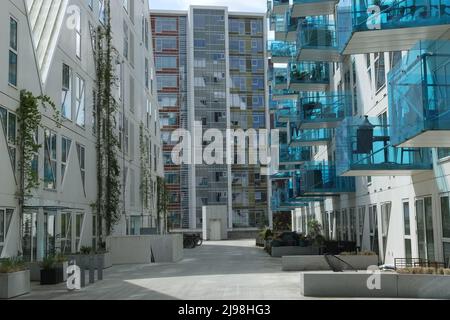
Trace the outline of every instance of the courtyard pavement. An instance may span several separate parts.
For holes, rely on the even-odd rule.
[[[283,300],[302,299],[300,292],[300,279],[299,272],[281,272],[281,258],[271,258],[262,248],[255,247],[255,240],[231,240],[233,241],[206,242],[200,247],[184,250],[184,259],[177,263],[173,263],[142,265],[118,265],[104,271],[104,280],[88,285],[80,291],[69,292],[64,284],[53,286],[42,286],[37,283],[32,283],[32,293],[17,298],[19,299],[74,300],[128,299],[137,300],[141,299],[224,300],[253,300],[278,299]]]

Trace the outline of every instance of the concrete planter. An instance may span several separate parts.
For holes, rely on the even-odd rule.
[[[331,270],[331,269],[323,255],[298,255],[294,256],[282,256],[282,271],[312,271]],[[341,255],[336,256],[349,264],[358,270],[367,270],[368,267],[374,265],[378,265],[378,256],[374,255],[373,256],[365,255]],[[346,264],[342,263],[342,268],[345,270],[350,268]]]
[[[297,255],[318,255],[319,253],[319,247],[310,246],[306,247],[294,246],[289,246],[273,247],[272,245],[271,252],[271,256],[274,257],[290,256]]]
[[[41,267],[40,262],[33,262],[29,263],[30,276],[30,280],[33,281],[40,281],[40,272],[42,268]]]
[[[112,267],[111,253],[109,252],[104,252],[106,253],[93,254],[94,258],[93,262],[94,264],[94,268],[97,269],[98,259],[103,259],[103,269],[104,269]],[[90,259],[91,255],[79,254],[75,255],[71,255],[69,259],[70,260],[75,260],[75,264],[80,267],[82,267],[85,269],[89,269],[90,267],[89,262],[90,264]]]
[[[418,298],[441,299],[450,299],[450,276],[442,275],[433,275],[419,274],[415,275],[411,274],[398,274],[398,296],[404,298]]]
[[[380,277],[380,289],[369,289],[367,283],[369,278],[375,274],[364,272],[334,272],[326,271],[324,272],[302,272],[300,275],[300,290],[302,295],[314,297],[359,297],[363,298],[378,297],[383,297],[390,298],[397,297],[397,274],[393,273],[383,273],[375,275]]]
[[[12,273],[4,273],[0,274],[0,299],[8,299],[29,293],[31,289],[30,288],[30,271],[28,270]]]

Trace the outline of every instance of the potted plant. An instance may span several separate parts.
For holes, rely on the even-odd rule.
[[[8,258],[3,260],[0,264],[0,299],[7,299],[22,295],[30,292],[30,273],[22,259],[18,258]]]
[[[62,277],[61,281],[67,281],[67,274],[68,262],[68,258],[62,254],[58,254],[55,258],[55,262],[58,269],[59,267],[62,271]]]
[[[42,261],[41,266],[42,270],[40,271],[41,273],[40,285],[53,285],[62,282],[62,268],[58,268],[58,266],[54,257],[52,256],[48,256]]]

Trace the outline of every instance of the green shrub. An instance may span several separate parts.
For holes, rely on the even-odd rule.
[[[93,249],[91,247],[83,246],[80,249],[80,253],[85,255],[89,255],[89,254],[93,253]]]
[[[0,265],[0,273],[12,273],[22,271],[27,269],[26,265],[22,259],[20,258],[14,257],[16,258],[7,258],[3,260],[2,261]]]
[[[439,269],[427,267],[408,267],[406,268],[399,269],[396,271],[400,274],[413,274],[422,275],[426,274],[437,275],[450,275],[450,269],[438,268]]]
[[[51,256],[47,256],[49,257],[45,257],[41,263],[41,267],[45,270],[50,270],[55,268],[56,266],[56,262],[55,257]]]

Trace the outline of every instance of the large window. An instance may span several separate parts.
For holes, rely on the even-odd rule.
[[[176,69],[177,67],[177,57],[175,56],[157,56],[156,59],[156,68],[159,72],[160,71],[164,69]]]
[[[389,202],[390,203],[385,203],[381,205],[381,225],[382,229],[383,249],[383,254],[385,260],[386,258],[386,251],[387,241],[389,230],[389,226],[391,210],[391,203]],[[384,259],[383,262],[385,261]]]
[[[81,12],[79,12],[79,15],[76,21],[75,31],[76,35],[75,40],[76,38],[76,54],[77,58],[81,59],[81,47],[82,43],[81,24]]]
[[[1,255],[5,240],[7,235],[14,210],[12,209],[8,209],[0,208],[0,255]]]
[[[178,104],[178,96],[175,94],[171,95],[167,94],[159,94],[158,97],[159,106],[162,107],[176,107]]]
[[[404,238],[405,254],[405,258],[412,258],[412,248],[411,239],[410,218],[410,208],[409,203],[410,202],[407,201],[403,202],[403,213],[404,233]]]
[[[158,17],[157,19],[156,17],[156,31],[157,33],[166,32],[176,32],[177,30],[177,19],[175,18]]]
[[[176,50],[177,48],[177,38],[175,37],[159,37],[155,39],[155,48],[156,52],[162,52],[166,50]]]
[[[63,182],[65,176],[66,170],[69,160],[70,151],[71,147],[71,140],[65,137],[62,137],[61,140],[61,182]]]
[[[158,90],[161,90],[165,88],[177,88],[178,86],[178,79],[176,75],[162,75],[158,77],[157,78],[157,86]]]
[[[78,74],[75,79],[76,91],[75,89],[76,117],[76,124],[84,128],[85,124],[85,82]]]
[[[46,128],[44,131],[45,140],[44,153],[44,188],[54,190],[56,190],[57,184],[56,186],[57,178],[57,154],[56,147],[57,137],[56,133]]]
[[[375,75],[376,79],[375,80],[376,88],[375,88],[377,93],[385,84],[386,82],[385,66],[385,62],[384,53],[377,53],[379,54],[375,54],[374,64],[375,68]]]
[[[370,206],[369,207],[369,222],[370,242],[370,250],[378,254],[379,254],[378,235],[378,224],[377,209],[377,205],[372,205]]]
[[[16,148],[17,126],[17,118],[15,114],[10,112],[6,109],[0,106],[0,119],[8,145],[8,149],[13,170],[15,173],[16,165]]]
[[[81,177],[82,182],[83,186],[83,190],[85,191],[85,179],[86,175],[85,156],[85,147],[80,144],[77,143],[76,148],[77,146],[77,154],[79,162]]]
[[[426,259],[431,261],[435,261],[434,240],[433,222],[433,218],[432,197],[424,197],[416,200],[416,206],[417,228],[417,236],[418,246],[419,258]]]
[[[10,85],[17,86],[17,80],[18,46],[18,23],[14,18],[10,17],[10,30],[9,53],[9,66],[8,81]]]
[[[61,111],[61,115],[65,118],[69,120],[73,119],[72,118],[72,72],[71,68],[67,65],[63,63],[62,70],[62,90]]]
[[[441,212],[442,228],[443,246],[443,250],[444,262],[446,263],[450,263],[450,203],[449,205],[450,198],[449,193],[445,195],[441,196],[440,200],[441,204]]]

